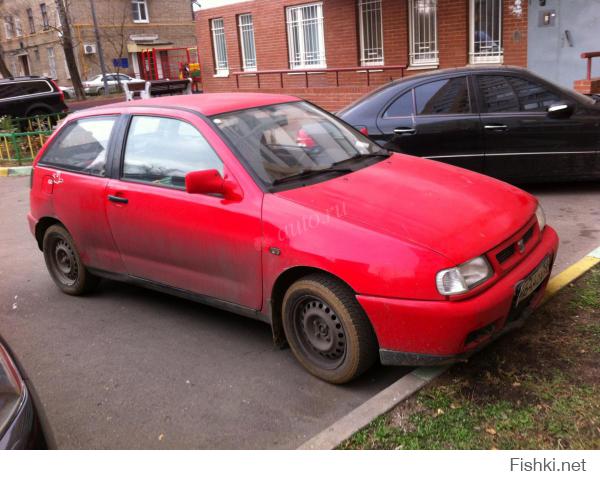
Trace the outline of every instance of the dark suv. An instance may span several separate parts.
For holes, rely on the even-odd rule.
[[[27,76],[29,77],[20,77],[0,79],[0,116],[8,115],[14,117],[25,117],[46,114],[65,112],[68,108],[64,102],[64,94],[52,79],[44,77]]]

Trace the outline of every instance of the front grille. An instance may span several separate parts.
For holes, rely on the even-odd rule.
[[[497,261],[501,264],[507,261],[513,256],[516,251],[516,245],[517,241],[502,250],[496,254]],[[525,243],[526,245],[533,235],[534,228],[533,224],[525,233],[521,239],[518,240],[523,240],[524,245]]]

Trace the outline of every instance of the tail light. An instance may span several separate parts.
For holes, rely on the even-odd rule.
[[[370,135],[369,134],[368,129],[366,126],[359,126],[355,127],[359,130],[359,132],[366,136]]]
[[[0,407],[0,439],[6,430],[10,425],[16,412],[18,411],[25,396],[25,387],[22,379],[18,371],[7,350],[0,343]]]
[[[54,80],[51,79],[50,81],[60,94],[60,101],[64,103],[65,98],[64,93],[59,87]]]
[[[297,134],[296,141],[297,146],[305,148],[313,148],[317,145],[315,141],[312,136],[309,135],[304,129],[300,129]]]

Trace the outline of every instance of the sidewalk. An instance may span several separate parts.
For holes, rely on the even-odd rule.
[[[65,102],[69,108],[70,111],[76,111],[88,108],[116,103],[125,101],[125,97],[124,93],[116,93],[106,96],[101,95],[99,96],[92,96],[88,97],[84,100],[78,101],[74,99],[67,99]]]

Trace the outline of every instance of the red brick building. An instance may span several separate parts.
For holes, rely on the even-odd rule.
[[[240,91],[256,91],[289,93],[306,98],[330,110],[336,110],[381,84],[400,77],[434,69],[488,63],[527,66],[527,0],[325,0],[304,3],[300,0],[220,0],[228,5],[211,7],[215,2],[203,2],[203,9],[196,13],[196,29],[205,92]]]

